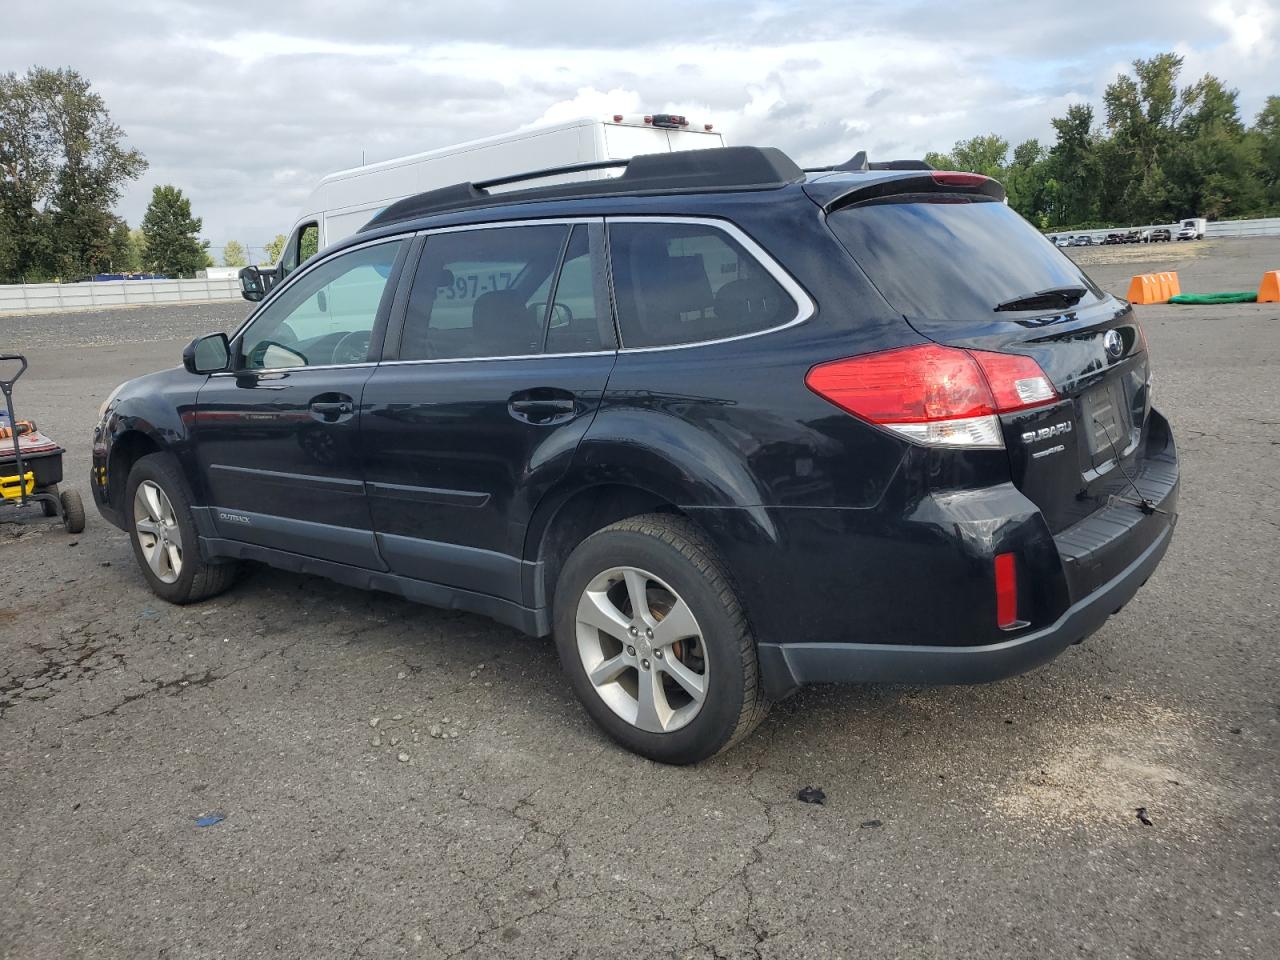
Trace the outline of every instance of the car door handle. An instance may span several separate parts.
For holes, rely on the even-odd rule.
[[[566,391],[552,390],[533,390],[512,395],[508,405],[509,412],[515,419],[538,425],[554,424],[564,422],[576,416],[578,412],[578,405],[575,397]]]
[[[350,416],[354,411],[354,403],[350,400],[336,400],[332,401],[313,401],[309,408],[315,418],[329,423],[336,422]]]

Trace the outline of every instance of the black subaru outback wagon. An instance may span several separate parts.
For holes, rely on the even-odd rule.
[[[771,702],[810,682],[976,683],[1027,671],[1098,629],[1150,576],[1171,542],[1179,472],[1168,421],[1152,408],[1146,339],[1129,306],[1106,293],[1006,205],[996,181],[907,161],[803,171],[778,150],[743,147],[632,158],[621,176],[496,193],[497,182],[458,185],[400,201],[278,283],[239,330],[193,341],[178,368],[128,381],[107,400],[95,433],[93,488],[101,513],[130,534],[143,574],[157,595],[178,604],[203,599],[232,584],[238,560],[251,560],[486,615],[536,636],[553,635],[571,684],[592,718],[626,747],[662,762],[694,762],[729,746],[753,729]]]

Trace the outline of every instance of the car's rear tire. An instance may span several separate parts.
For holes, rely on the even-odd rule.
[[[585,710],[614,740],[634,752],[662,763],[692,764],[728,748],[753,731],[770,708],[761,687],[754,639],[726,571],[712,548],[688,520],[660,513],[622,520],[590,536],[573,550],[562,570],[555,589],[555,639],[564,670]]]
[[[185,481],[172,457],[166,453],[154,453],[139,459],[130,470],[125,495],[125,514],[135,557],[152,591],[166,601],[177,604],[192,603],[215,595],[230,587],[239,571],[236,562],[207,562],[201,558],[190,498]]]

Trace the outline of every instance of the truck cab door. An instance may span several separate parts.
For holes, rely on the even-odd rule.
[[[296,227],[289,240],[282,255],[278,269],[277,283],[281,281],[319,251],[319,223],[317,219],[305,221]]]

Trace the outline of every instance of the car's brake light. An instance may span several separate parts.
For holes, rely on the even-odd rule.
[[[992,179],[983,175],[974,173],[951,171],[933,171],[931,175],[933,180],[940,185],[948,186],[974,188],[982,185]]]
[[[923,344],[819,364],[807,373],[805,384],[821,397],[852,414],[920,443],[939,446],[998,449],[1004,446],[998,415],[1038,406],[1058,400],[1057,393],[1037,363],[1029,357],[953,348],[935,344]]]

